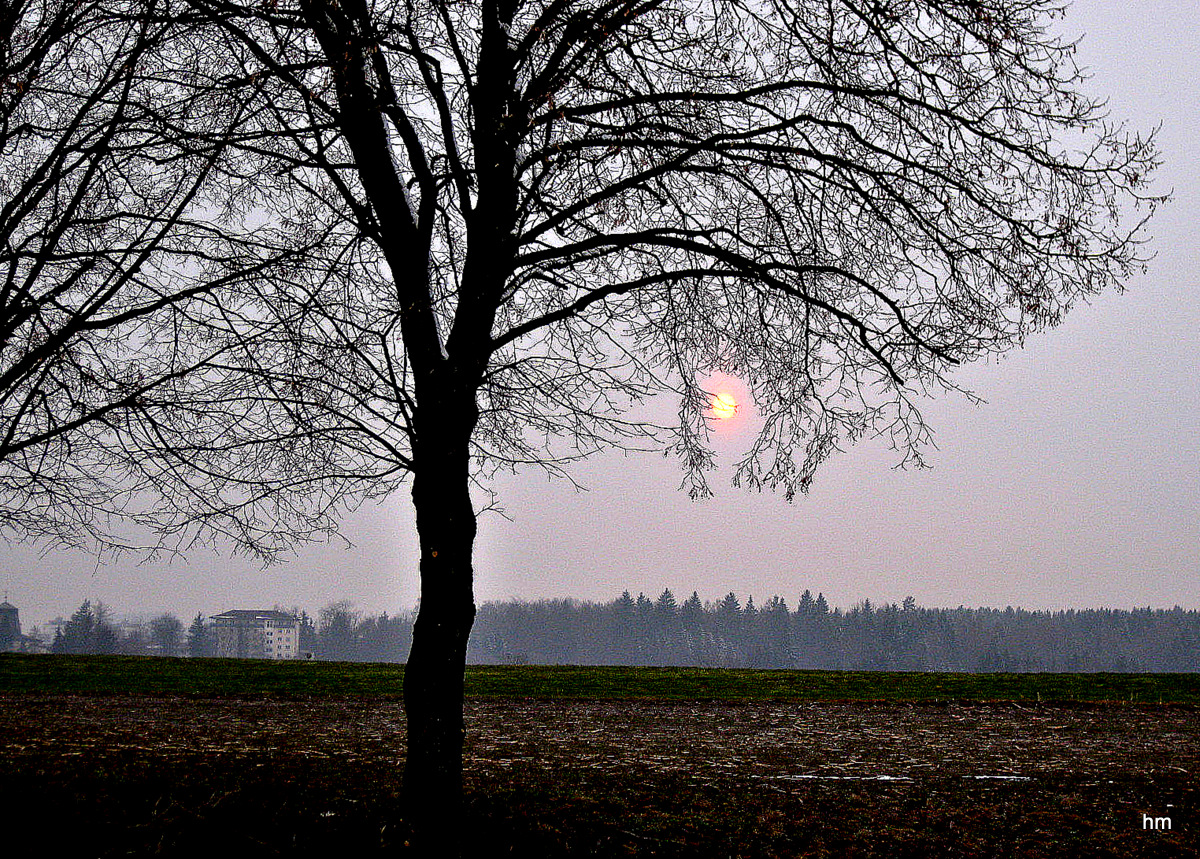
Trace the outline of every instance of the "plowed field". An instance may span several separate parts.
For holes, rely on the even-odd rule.
[[[470,845],[477,855],[759,857],[816,856],[1198,856],[1197,791],[1200,785],[1200,713],[1189,707],[1120,705],[1030,706],[1008,704],[770,703],[502,700],[468,702],[466,762]],[[29,695],[0,696],[0,810],[9,842],[60,855],[209,855],[216,844],[229,855],[393,854],[406,840],[399,795],[405,721],[399,702],[357,698],[305,701]]]

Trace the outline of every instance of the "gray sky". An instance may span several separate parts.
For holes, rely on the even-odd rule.
[[[714,478],[715,499],[695,504],[676,490],[681,478],[674,461],[652,456],[597,458],[575,471],[585,493],[530,472],[495,483],[509,519],[485,514],[477,547],[478,600],[570,596],[607,601],[626,588],[655,595],[664,587],[714,600],[730,590],[760,601],[778,593],[792,605],[806,587],[845,607],[861,599],[899,601],[911,593],[923,605],[1062,607],[1200,606],[1200,256],[1194,234],[1200,213],[1200,6],[1175,0],[1077,0],[1061,27],[1066,34],[1087,33],[1078,56],[1095,74],[1090,92],[1109,96],[1113,116],[1144,130],[1162,123],[1160,189],[1174,189],[1174,200],[1152,224],[1156,257],[1148,276],[1132,281],[1125,295],[1106,294],[1002,362],[967,367],[959,378],[988,401],[980,407],[944,398],[926,414],[938,434],[930,471],[893,471],[894,454],[863,444],[826,465],[809,495],[789,504],[779,496],[750,494]],[[185,562],[97,564],[90,556],[0,545],[0,586],[20,609],[24,627],[68,614],[85,598],[102,599],[119,615],[171,611],[183,617],[229,609],[295,605],[313,612],[334,599],[347,599],[369,612],[410,608],[416,600],[416,543],[409,501],[403,492],[385,505],[362,511],[346,522],[345,536],[356,544],[312,547],[270,570],[211,551],[198,551]],[[738,452],[737,431],[719,437],[724,464]]]

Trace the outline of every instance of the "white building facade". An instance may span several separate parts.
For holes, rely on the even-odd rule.
[[[216,657],[280,659],[291,659],[300,657],[299,619],[293,615],[271,610],[231,610],[212,616],[209,620],[215,634],[215,653]]]

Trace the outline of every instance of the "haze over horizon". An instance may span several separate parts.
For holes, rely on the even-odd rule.
[[[792,605],[806,587],[844,608],[862,599],[898,602],[910,594],[923,606],[1020,606],[1028,609],[1200,605],[1200,255],[1192,233],[1200,198],[1200,107],[1193,91],[1200,76],[1200,8],[1160,0],[1076,0],[1058,27],[1066,36],[1085,34],[1078,59],[1094,73],[1089,92],[1110,98],[1112,116],[1144,131],[1159,126],[1163,161],[1156,187],[1175,194],[1151,225],[1153,260],[1148,275],[1131,280],[1124,295],[1107,293],[998,363],[966,366],[958,378],[988,402],[979,408],[958,397],[930,401],[926,414],[939,448],[929,451],[930,470],[895,471],[896,454],[866,442],[826,464],[808,495],[794,502],[729,486],[730,466],[754,418],[748,403],[744,423],[716,430],[722,472],[712,478],[715,498],[695,504],[678,491],[679,467],[661,456],[612,453],[592,459],[572,472],[586,493],[533,471],[501,477],[492,484],[509,519],[493,513],[482,516],[476,558],[477,601],[568,596],[607,602],[626,589],[655,597],[663,588],[712,600],[731,590],[760,602],[777,593]],[[407,609],[417,602],[416,541],[410,504],[404,492],[347,518],[344,534],[354,548],[335,543],[302,548],[289,562],[264,570],[252,562],[203,548],[180,560],[138,565],[135,558],[102,565],[86,554],[4,545],[0,584],[28,627],[71,612],[86,598],[101,599],[119,615],[173,612],[182,618],[229,609],[295,605],[313,612],[341,598],[370,613]]]

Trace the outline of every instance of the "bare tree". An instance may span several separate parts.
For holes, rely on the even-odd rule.
[[[0,8],[0,528],[19,536],[65,543],[120,547],[131,532],[119,523],[135,521],[152,485],[142,475],[135,448],[122,439],[124,411],[150,403],[178,379],[224,354],[226,343],[194,336],[197,327],[188,323],[197,313],[215,313],[214,293],[302,248],[279,252],[263,240],[248,241],[247,217],[227,171],[221,172],[221,199],[212,194],[215,169],[229,153],[254,91],[220,87],[207,73],[199,28],[162,0],[16,0]]]
[[[175,616],[169,613],[165,613],[152,619],[149,623],[150,638],[157,654],[161,656],[171,657],[180,655],[183,643],[184,628],[182,622]]]
[[[722,370],[746,381],[764,425],[736,471],[741,482],[794,495],[832,452],[869,433],[887,436],[905,458],[918,458],[928,433],[917,404],[927,394],[957,389],[951,373],[962,362],[1018,346],[1028,334],[1056,323],[1079,299],[1116,286],[1140,266],[1140,223],[1155,201],[1145,187],[1157,159],[1152,143],[1108,122],[1100,104],[1081,94],[1071,49],[1050,30],[1058,0],[397,0],[272,0],[266,3],[191,0],[205,28],[207,77],[249,108],[229,142],[241,155],[220,168],[242,210],[254,212],[277,245],[307,250],[226,293],[220,304],[189,319],[230,351],[128,412],[120,449],[146,453],[143,479],[194,519],[246,523],[246,534],[349,490],[386,493],[410,478],[420,540],[421,604],[404,684],[409,736],[405,778],[420,844],[430,852],[461,797],[463,663],[474,614],[472,558],[477,518],[470,491],[497,469],[536,465],[558,474],[572,461],[609,446],[666,447],[679,455],[691,495],[707,495],[706,374]],[[664,428],[637,418],[636,402],[662,391],[680,395],[679,422]]]
[[[349,661],[359,658],[359,631],[361,612],[355,611],[350,601],[336,601],[321,609],[319,613],[318,632],[320,643],[320,657],[336,661]]]

